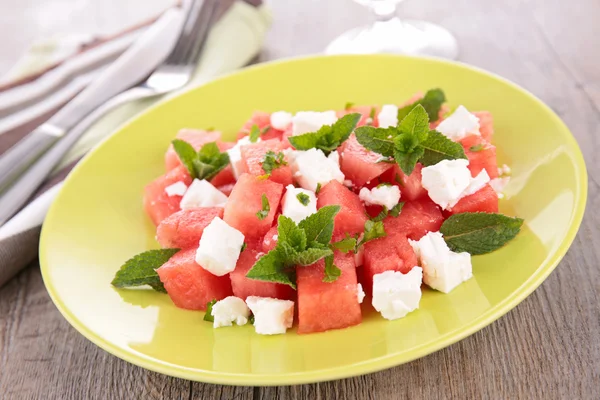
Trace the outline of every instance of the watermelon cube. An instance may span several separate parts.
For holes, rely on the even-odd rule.
[[[348,114],[357,113],[361,114],[361,118],[357,124],[357,127],[360,127],[366,125],[370,116],[372,108],[375,108],[375,117],[378,113],[378,106],[354,106],[347,109],[341,110],[336,112],[338,119]],[[372,121],[373,123],[376,121]]]
[[[180,210],[180,204],[182,197],[177,195],[169,196],[165,193],[165,188],[175,183],[180,181],[184,183],[188,186],[192,183],[192,179],[184,166],[180,165],[145,186],[143,202],[145,210],[156,226],[164,219]]]
[[[341,269],[341,275],[336,281],[328,283],[323,281],[324,277],[324,259],[310,266],[303,267],[297,266],[298,312],[298,333],[301,334],[326,331],[333,329],[340,329],[359,324],[362,318],[360,306],[357,295],[357,281],[356,268],[353,254],[336,252],[334,256],[334,264]]]
[[[397,234],[402,234],[413,240],[418,240],[429,231],[435,232],[439,230],[444,220],[442,213],[439,207],[428,198],[420,200],[405,203],[398,217],[389,216],[383,221],[385,230],[388,235]]]
[[[232,295],[231,284],[228,276],[217,277],[206,270],[196,263],[195,259],[196,249],[187,249],[177,253],[167,261],[168,262],[156,270],[169,295],[175,305],[181,308],[193,310],[205,310],[208,302],[215,300],[220,300],[228,296]]]
[[[414,201],[427,197],[427,190],[422,186],[421,179],[422,178],[421,171],[423,167],[421,163],[417,163],[412,173],[407,176],[400,168],[397,164],[394,164],[392,168],[385,172],[380,178],[381,181],[393,184],[399,186],[401,193],[401,197],[402,201]]]
[[[249,120],[245,122],[238,134],[238,139],[248,136],[254,124],[262,131],[268,127],[268,128],[261,136],[261,140],[276,139],[281,139],[282,133],[284,132],[271,127],[270,122],[270,113],[259,111],[255,111]]]
[[[462,198],[458,202],[451,210],[448,210],[449,214],[455,214],[467,212],[477,212],[498,213],[498,196],[494,189],[488,184],[477,192]]]
[[[351,180],[356,187],[361,187],[375,179],[392,167],[392,164],[386,163],[377,163],[381,155],[368,150],[358,143],[356,136],[353,134],[344,142],[340,148],[340,167],[346,178]]]
[[[245,299],[249,296],[253,296],[268,297],[288,300],[296,298],[294,289],[287,285],[264,281],[256,280],[246,277],[246,275],[260,257],[266,253],[259,252],[254,246],[249,245],[240,255],[234,271],[230,272],[230,277],[232,289],[235,296]]]
[[[269,140],[263,140],[260,142],[247,145],[241,147],[242,165],[242,170],[256,176],[260,176],[265,174],[262,164],[268,151],[273,151],[274,153],[278,153],[282,151],[281,141],[277,139],[273,139]],[[271,171],[269,179],[285,186],[292,184],[292,171],[290,165],[283,165]],[[287,161],[287,157],[283,159]]]
[[[494,132],[493,123],[493,119],[492,114],[488,111],[480,111],[478,112],[473,112],[473,114],[479,118],[480,129],[479,130],[482,136],[486,141],[491,143],[493,136]]]
[[[176,138],[188,142],[195,150],[199,150],[203,145],[212,142],[218,142],[221,138],[221,132],[217,131],[211,131],[191,129],[182,129],[177,133]],[[168,171],[181,165],[181,162],[172,145],[170,145],[165,155],[165,162],[166,170]]]
[[[283,191],[283,186],[270,180],[264,180],[249,174],[242,174],[239,178],[230,195],[225,207],[223,220],[228,224],[242,232],[247,239],[262,239],[268,230],[272,227],[275,216],[278,210]],[[263,209],[262,202],[262,197],[264,193],[268,201],[270,210],[265,218],[259,219],[258,213]]]
[[[386,271],[398,271],[404,274],[408,273],[413,267],[418,265],[418,261],[413,249],[409,243],[407,237],[402,234],[390,232],[387,236],[367,242],[364,246],[363,271],[363,277],[365,286],[370,293],[372,290],[373,276]]]
[[[464,138],[460,142],[464,149],[466,155],[469,161],[468,167],[473,177],[477,176],[481,170],[485,169],[491,179],[498,177],[496,153],[496,147],[489,143],[481,136],[472,135]]]
[[[321,189],[317,196],[317,208],[319,209],[328,205],[338,205],[342,207],[334,220],[334,237],[338,237],[343,236],[347,233],[351,235],[363,232],[365,223],[368,219],[365,208],[358,195],[347,188],[337,181],[333,180],[323,187]]]
[[[198,248],[200,238],[204,230],[215,217],[223,218],[223,208],[219,207],[200,207],[183,210],[171,215],[163,220],[158,226],[156,234],[157,240],[163,248],[178,248],[183,249],[194,248]]]

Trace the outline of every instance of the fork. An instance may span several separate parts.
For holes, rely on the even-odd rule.
[[[4,224],[10,217],[22,207],[69,150],[92,124],[99,118],[118,106],[135,100],[162,95],[183,87],[191,80],[200,54],[217,11],[218,0],[192,0],[180,37],[169,55],[146,80],[136,86],[117,95],[98,108],[62,136],[59,132],[43,135],[43,143],[32,140],[17,144],[0,158],[0,188],[3,192],[0,198],[0,225]],[[3,167],[7,169],[9,173],[4,173]]]

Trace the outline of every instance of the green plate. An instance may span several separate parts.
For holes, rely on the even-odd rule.
[[[212,383],[247,385],[282,385],[330,380],[371,372],[401,364],[443,348],[479,330],[509,311],[542,283],[563,257],[575,236],[583,216],[587,189],[586,167],[580,151],[570,131],[550,109],[531,94],[504,79],[471,67],[439,60],[392,56],[355,56],[317,57],[282,61],[256,66],[217,80],[156,106],[117,132],[86,157],[71,174],[48,214],[43,230],[40,252],[43,279],[55,304],[68,321],[87,338],[110,353],[139,366],[173,376]],[[297,335],[294,328],[288,334],[271,337],[256,335],[251,326],[216,329],[202,320],[203,313],[177,309],[167,296],[147,290],[115,290],[109,283],[122,262],[138,252],[157,247],[154,237],[155,230],[141,207],[143,186],[163,172],[163,155],[170,141],[181,127],[218,127],[231,139],[253,110],[309,110],[341,109],[348,100],[360,104],[401,103],[417,91],[443,87],[451,105],[463,104],[471,110],[490,110],[494,115],[499,162],[512,166],[513,177],[499,206],[502,212],[526,219],[521,235],[498,252],[473,258],[474,277],[448,294],[425,290],[419,309],[404,318],[391,322],[383,319],[363,302],[364,323],[355,327],[318,334]]]

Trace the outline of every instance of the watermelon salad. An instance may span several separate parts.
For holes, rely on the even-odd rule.
[[[473,276],[471,257],[487,253],[501,247],[516,236],[524,220],[498,213],[499,200],[511,173],[509,166],[497,166],[492,115],[487,111],[472,112],[461,105],[451,110],[441,89],[432,89],[401,104],[357,106],[349,102],[342,110],[256,113],[241,127],[235,142],[225,141],[217,130],[181,129],[165,153],[165,173],[145,186],[143,208],[156,227],[156,239],[162,248],[135,255],[120,268],[111,284],[119,288],[145,285],[167,294],[178,308],[206,311],[204,318],[216,328],[251,323],[258,334],[283,334],[295,324],[297,333],[304,334],[346,328],[361,323],[363,311],[372,306],[384,319],[395,320],[417,311],[423,290],[433,290],[448,294]]]

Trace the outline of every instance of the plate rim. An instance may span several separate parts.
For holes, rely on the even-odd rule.
[[[544,282],[562,259],[570,247],[576,236],[581,224],[587,203],[588,179],[586,164],[580,148],[572,132],[557,114],[539,98],[514,82],[484,69],[461,62],[432,57],[421,57],[405,55],[373,54],[369,55],[317,55],[294,57],[265,62],[222,75],[208,82],[168,96],[128,120],[90,150],[68,175],[50,208],[42,227],[39,250],[39,261],[44,284],[52,301],[64,318],[80,333],[87,339],[105,351],[134,365],[156,372],[175,377],[208,383],[229,385],[270,386],[293,385],[328,381],[372,373],[410,362],[447,347],[469,336],[496,321],[519,304]],[[563,240],[552,256],[545,259],[531,277],[523,282],[514,292],[478,318],[429,342],[399,353],[393,353],[344,366],[293,373],[276,374],[272,373],[266,374],[216,372],[191,368],[157,360],[132,350],[125,350],[98,336],[73,315],[61,299],[49,276],[48,249],[47,243],[51,228],[56,222],[56,211],[63,195],[63,191],[78,174],[81,168],[104,144],[138,119],[160,107],[165,103],[205,86],[217,84],[233,75],[238,75],[281,64],[329,58],[366,58],[364,57],[419,60],[455,66],[485,75],[515,89],[531,99],[544,109],[555,124],[567,133],[565,138],[573,150],[572,154],[578,178],[575,207]]]

